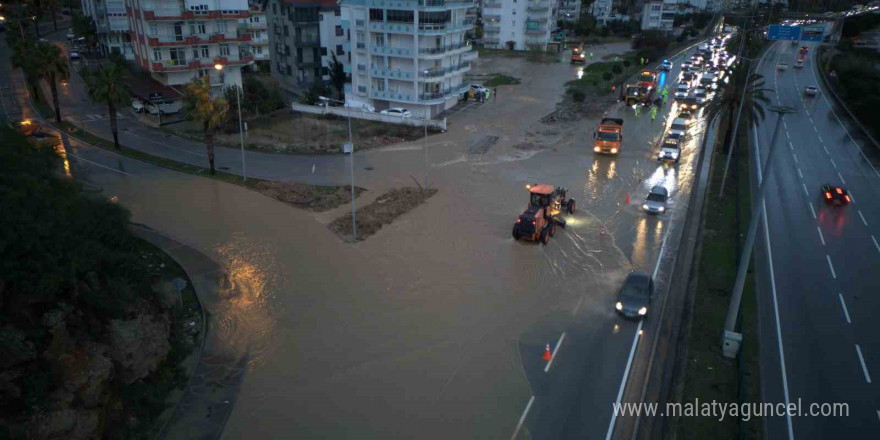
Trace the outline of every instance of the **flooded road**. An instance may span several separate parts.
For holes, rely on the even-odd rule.
[[[223,323],[212,330],[248,368],[223,438],[509,438],[532,395],[536,401],[521,433],[536,438],[603,438],[637,324],[620,319],[614,311],[615,292],[632,269],[652,272],[665,232],[683,216],[693,177],[694,144],[686,147],[680,165],[660,165],[653,157],[663,124],[618,105],[608,115],[625,118],[625,145],[619,157],[595,157],[589,148],[597,120],[547,126],[537,121],[552,109],[563,82],[576,76],[578,67],[566,65],[531,65],[505,60],[499,66],[524,79],[523,84],[503,89],[500,100],[452,121],[450,132],[429,138],[431,183],[440,193],[364,242],[346,245],[325,227],[350,207],[319,214],[300,211],[247,189],[156,167],[73,142],[66,148],[74,176],[132,210],[132,219],[210,255],[228,268],[233,289],[211,313]],[[547,246],[514,241],[510,233],[514,220],[527,204],[526,184],[538,182],[568,187],[578,209]],[[411,184],[425,169],[419,142],[356,155],[356,182],[379,194],[385,188]],[[646,217],[639,207],[648,189],[659,183],[669,188],[672,200],[665,216]],[[499,137],[483,154],[469,154],[469,148],[485,136]],[[561,342],[551,370],[541,358],[545,345]],[[331,174],[346,175],[349,158],[330,160]],[[513,148],[527,138],[545,148],[526,152]]]

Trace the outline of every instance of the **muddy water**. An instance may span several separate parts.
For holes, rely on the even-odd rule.
[[[597,410],[597,427],[615,394],[634,326],[613,314],[614,293],[632,268],[651,272],[664,233],[683,212],[694,171],[690,152],[676,168],[654,162],[650,143],[658,139],[662,121],[635,117],[624,108],[611,109],[626,118],[627,146],[619,157],[594,157],[585,145],[595,121],[548,127],[536,122],[554,106],[541,98],[560,92],[559,84],[575,75],[577,68],[562,64],[542,67],[517,65],[526,81],[499,97],[510,101],[461,118],[447,134],[430,139],[431,181],[441,191],[422,206],[360,244],[345,244],[325,228],[331,216],[301,212],[242,188],[146,166],[82,148],[74,153],[114,169],[124,169],[131,177],[83,162],[80,177],[101,188],[132,210],[134,219],[216,257],[229,268],[233,289],[214,313],[223,323],[215,330],[234,352],[248,360],[247,374],[223,437],[228,438],[508,438],[530,396],[539,395],[538,416],[527,428],[537,439],[553,431],[542,424],[559,425],[548,413]],[[566,186],[579,208],[547,246],[512,241],[512,222],[528,201],[524,184],[538,182]],[[423,152],[410,144],[356,156],[372,170],[359,166],[355,177],[375,191],[409,182],[423,171]],[[673,195],[669,215],[645,218],[638,205],[653,184],[665,184]],[[544,375],[540,356],[545,344],[555,341],[564,330],[571,334],[556,365],[558,376]],[[548,377],[591,388],[595,401],[584,402],[561,391]],[[469,143],[485,135],[500,137],[484,154],[467,154]],[[545,148],[526,152],[512,148],[527,138]]]

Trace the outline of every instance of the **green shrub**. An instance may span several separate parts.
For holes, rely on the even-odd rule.
[[[623,68],[617,63],[613,65],[612,70],[613,74],[621,74],[623,70]]]
[[[602,76],[603,80],[608,81],[609,81],[613,78],[613,74],[610,72],[604,72]]]
[[[584,92],[576,89],[572,91],[572,99],[576,102],[583,102],[586,98],[586,96]]]

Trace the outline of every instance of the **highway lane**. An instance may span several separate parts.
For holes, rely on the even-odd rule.
[[[873,243],[869,218],[876,218],[879,199],[876,190],[878,179],[869,160],[858,150],[861,146],[853,142],[823,96],[803,97],[803,86],[817,85],[814,58],[810,59],[803,69],[776,70],[777,61],[785,61],[792,67],[797,48],[783,41],[772,46],[758,70],[776,92],[772,103],[794,106],[799,113],[787,116],[777,146],[777,161],[768,179],[767,210],[768,230],[759,232],[772,248],[772,279],[768,274],[767,255],[757,259],[763,293],[775,290],[779,317],[778,338],[772,295],[761,295],[762,370],[767,401],[784,402],[786,386],[789,401],[805,403],[844,402],[849,404],[850,417],[792,417],[790,434],[786,419],[767,420],[767,426],[772,438],[822,438],[842,436],[848,438],[876,438],[880,429],[878,396],[870,381],[870,370],[877,370],[878,341],[866,314],[880,306],[868,292],[877,291],[872,272],[880,263],[880,254]],[[857,203],[841,208],[826,207],[820,200],[819,186],[825,183],[846,183]],[[762,155],[766,154],[775,119],[773,114],[755,132]],[[779,345],[783,349],[785,377],[779,362]]]

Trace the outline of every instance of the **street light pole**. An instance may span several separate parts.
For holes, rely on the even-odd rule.
[[[246,182],[246,166],[244,146],[243,133],[243,127],[241,109],[241,91],[239,86],[236,86],[236,97],[238,114],[240,137],[240,144],[242,160],[242,176],[244,181]],[[214,66],[217,71],[222,73],[225,66],[219,63]]]
[[[350,156],[350,170],[351,192],[352,218],[352,240],[357,241],[356,212],[354,173],[354,148],[352,135],[351,114],[351,106],[346,106],[345,102],[340,100],[319,96],[319,103],[323,103],[323,105],[328,106],[330,101],[341,104],[347,108],[348,120],[348,131],[349,141],[347,145]]]
[[[427,191],[429,184],[429,172],[428,149],[428,145],[427,141],[428,135],[428,118],[426,117],[423,124],[424,128],[424,147],[423,145],[424,153],[425,166],[424,187]]]
[[[737,317],[739,313],[747,270],[750,264],[751,256],[759,222],[761,215],[767,215],[763,211],[764,199],[768,185],[766,181],[773,162],[775,146],[785,114],[797,112],[794,108],[786,106],[773,106],[768,109],[777,114],[777,120],[768,150],[767,157],[758,187],[757,196],[754,200],[748,229],[744,246],[740,257],[736,280],[733,289],[726,319],[723,340],[723,356],[730,358],[735,358],[739,349],[740,334],[735,331]]]

